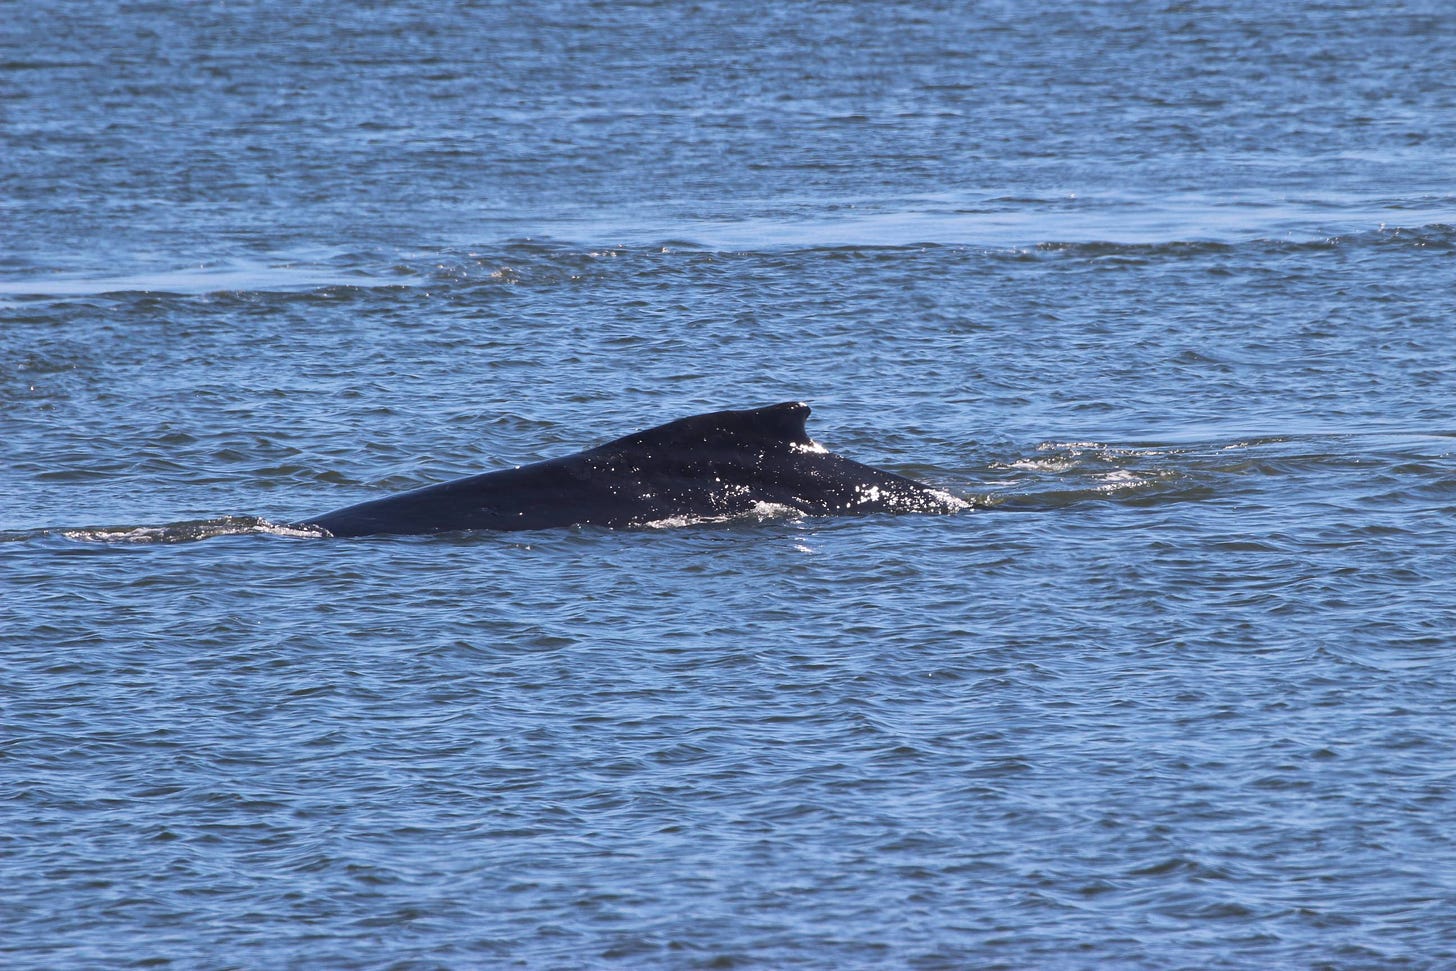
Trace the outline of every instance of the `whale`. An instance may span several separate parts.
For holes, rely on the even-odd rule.
[[[679,419],[567,456],[457,479],[359,503],[294,523],[290,527],[336,537],[431,534],[462,531],[522,531],[574,526],[622,528],[718,521],[780,513],[816,516],[886,512],[950,513],[968,506],[965,501],[921,482],[860,463],[828,451],[806,433],[809,405],[796,401],[743,410],[724,410]]]

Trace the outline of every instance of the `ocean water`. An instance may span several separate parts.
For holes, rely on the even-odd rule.
[[[1456,342],[1456,17],[1445,3],[473,3],[69,3],[0,5],[0,962],[5,968],[1448,968],[1456,965]],[[340,540],[295,535],[274,525],[447,478],[566,454],[675,417],[803,399],[825,447],[965,496],[968,512]]]

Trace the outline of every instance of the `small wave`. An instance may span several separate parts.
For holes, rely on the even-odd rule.
[[[735,523],[762,523],[772,521],[790,521],[804,518],[806,514],[792,506],[768,502],[755,502],[751,507],[739,512],[717,515],[678,515],[640,523],[640,529],[670,529],[692,526],[717,525]]]
[[[381,277],[363,269],[320,265],[229,262],[219,265],[147,270],[119,274],[64,272],[17,276],[0,280],[0,299],[16,301],[132,294],[190,296],[217,294],[326,291],[400,286],[405,282],[397,277]]]
[[[1231,458],[1213,459],[1206,452],[1216,456],[1230,448],[1226,443],[1209,447],[1121,446],[1092,441],[1042,442],[1033,454],[989,463],[991,473],[1012,473],[1016,477],[1002,482],[1005,491],[992,493],[984,504],[990,508],[1008,510],[1037,510],[1063,507],[1086,501],[1113,501],[1134,504],[1205,500],[1217,493],[1210,483],[1221,475],[1220,465],[1230,463]]]
[[[656,219],[634,212],[602,212],[592,218],[546,218],[534,226],[546,241],[594,250],[593,255],[619,255],[627,249],[757,252],[762,251],[966,246],[1046,256],[1127,257],[1213,253],[1250,242],[1326,246],[1352,242],[1390,242],[1432,246],[1451,245],[1456,199],[1441,194],[1399,198],[1347,194],[1296,198],[1271,190],[1248,188],[1238,193],[1101,191],[1032,198],[948,194],[919,197],[867,198],[842,205],[763,207],[696,217],[664,209]]]
[[[977,486],[987,493],[985,507],[1008,510],[1042,510],[1093,501],[1121,503],[1132,506],[1229,498],[1259,490],[1260,480],[1351,475],[1361,476],[1371,490],[1393,489],[1396,496],[1412,491],[1411,479],[1442,475],[1451,451],[1444,433],[1345,429],[1250,435],[1191,443],[1118,445],[1089,441],[1043,442],[1031,453],[988,462]]]
[[[189,521],[159,525],[115,526],[85,527],[59,530],[59,535],[75,542],[109,544],[161,544],[194,542],[222,536],[239,535],[270,535],[292,537],[318,537],[327,535],[320,530],[295,528],[274,523],[259,517],[223,517],[218,519]]]

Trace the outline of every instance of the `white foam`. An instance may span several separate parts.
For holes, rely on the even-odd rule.
[[[763,522],[777,520],[790,520],[802,518],[806,514],[791,506],[770,502],[756,501],[748,508],[740,512],[717,515],[679,515],[640,523],[643,528],[658,529],[679,528],[685,526],[723,524],[738,522]]]

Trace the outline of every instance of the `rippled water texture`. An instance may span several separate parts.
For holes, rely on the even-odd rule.
[[[0,842],[0,964],[8,968],[1443,968],[1456,965],[1456,672],[1451,567],[1456,541],[1456,162],[1456,21],[1444,4],[626,4],[92,4],[12,4],[0,14]],[[829,450],[955,492],[975,507],[949,515],[773,516],[655,528],[327,540],[276,525],[460,475],[560,456],[684,415],[788,400],[811,403],[810,433]]]

